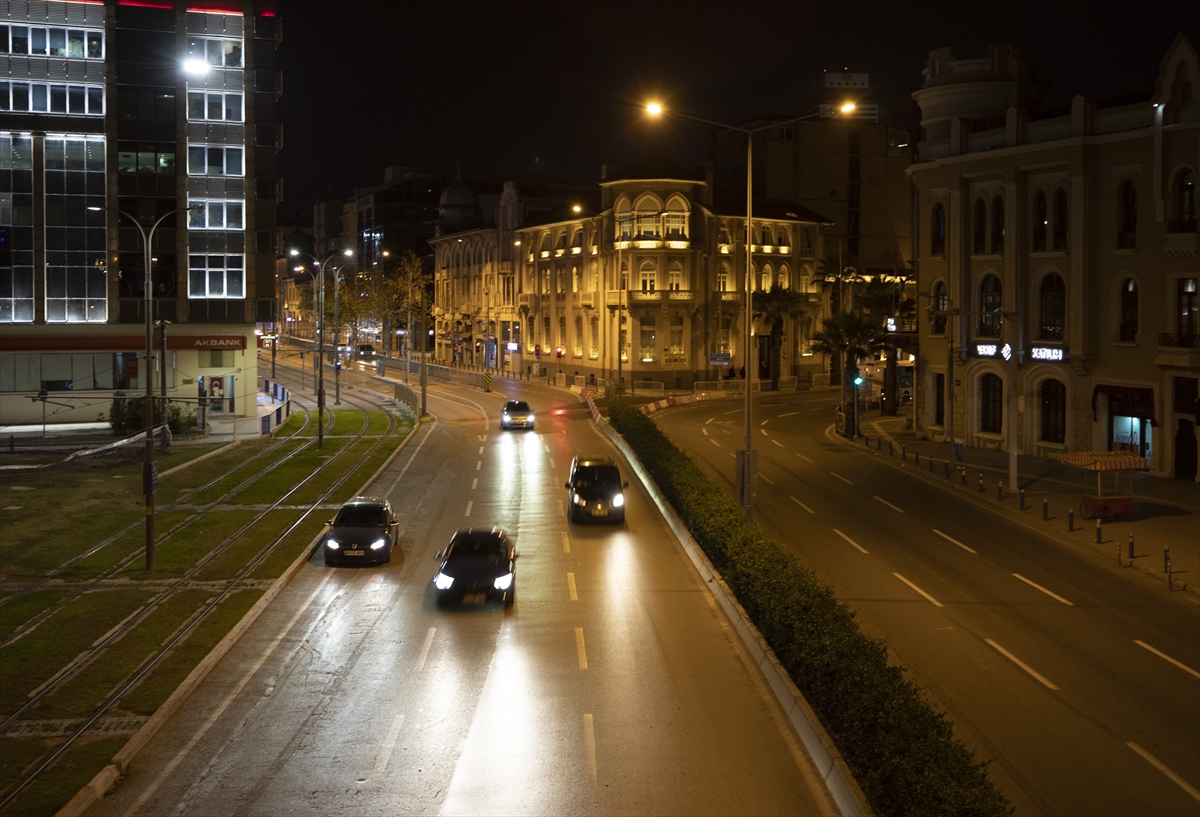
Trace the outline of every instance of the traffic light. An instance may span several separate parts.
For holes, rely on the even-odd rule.
[[[562,346],[557,346],[555,350],[556,358],[562,359],[564,352],[564,350]]]

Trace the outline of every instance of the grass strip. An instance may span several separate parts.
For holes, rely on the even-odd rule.
[[[144,553],[145,541],[144,514],[141,514],[136,525],[123,536],[77,563],[59,575],[60,579],[67,581],[82,581],[96,577],[114,566],[124,558],[133,553]],[[166,511],[155,515],[155,535],[156,545],[169,531],[195,514],[195,511]],[[135,562],[144,564],[144,558],[140,554]]]
[[[392,440],[387,441],[376,451],[364,459],[360,459],[343,484],[344,490],[339,490],[335,501],[344,502],[363,488],[364,484],[394,452],[397,447],[403,442],[404,436],[397,436]]]
[[[304,440],[287,440],[280,444],[276,449],[243,467],[237,467],[252,457],[261,455],[263,450],[246,450],[239,459],[218,462],[210,472],[203,473],[203,479],[198,479],[193,482],[194,486],[208,486],[196,492],[182,495],[180,499],[190,505],[204,505],[216,502],[247,480],[264,473],[293,454],[301,447],[309,443]]]
[[[172,535],[156,544],[155,555],[155,569],[147,572],[144,560],[137,560],[125,568],[120,575],[139,580],[156,580],[181,576],[198,563],[204,556],[234,535],[237,530],[251,522],[257,511],[247,510],[208,511],[197,516],[195,520]]]
[[[257,554],[300,516],[300,510],[272,511],[241,535],[220,554],[202,568],[193,578],[197,581],[232,580],[249,562]]]
[[[376,441],[368,438],[356,442],[334,460],[325,464],[317,478],[307,482],[289,497],[289,503],[306,504],[317,502],[328,489],[343,476],[358,466]],[[346,494],[347,498],[360,487],[361,483],[351,485],[345,482],[340,490],[352,492]]]
[[[226,502],[244,505],[273,503],[290,489],[315,474],[313,481],[323,481],[327,462],[349,441],[343,439],[325,439],[323,451],[313,446],[297,454],[257,481],[229,498]],[[294,494],[287,498],[287,504],[301,504],[303,500],[297,500]]]
[[[143,588],[88,592],[73,600],[41,624],[31,633],[0,649],[0,714],[9,715],[26,702],[28,694],[50,678],[98,639],[151,599],[154,593]]]
[[[146,715],[153,714],[195,667],[243,617],[261,596],[263,591],[250,589],[235,589],[189,633],[187,637],[172,650],[171,654],[154,667],[117,705],[122,712]]]
[[[4,811],[5,817],[42,817],[56,813],[105,766],[129,739],[130,735],[84,736],[59,757],[55,764],[24,789]],[[62,742],[61,738],[22,738],[0,738],[0,786],[6,788],[14,783],[34,758],[44,757]]]
[[[44,611],[52,607],[68,595],[68,590],[61,588],[37,591],[16,599],[0,607],[0,641],[7,639],[17,628]]]
[[[612,427],[622,434],[733,592],[832,737],[876,813],[881,817],[925,815],[1010,815],[1014,808],[987,777],[985,764],[976,761],[943,713],[936,710],[902,668],[888,663],[885,643],[862,632],[851,609],[790,553],[755,525],[745,523],[743,510],[647,417],[622,401],[608,404]]]
[[[249,578],[256,579],[274,578],[280,575],[301,553],[325,527],[325,519],[311,516],[298,526],[286,540],[275,547],[263,562],[250,574]]]
[[[390,419],[387,412],[372,409],[369,413],[369,423],[366,435],[376,437],[383,436],[388,430],[390,423]],[[402,430],[406,426],[411,428],[412,421],[405,416],[396,416],[396,430]]]
[[[365,419],[362,412],[357,410],[333,410],[334,424],[332,429],[327,433],[331,436],[350,436],[362,433],[365,424],[369,424],[369,416]]]

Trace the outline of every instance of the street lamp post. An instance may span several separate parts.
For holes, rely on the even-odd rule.
[[[158,226],[167,218],[181,212],[196,212],[202,210],[202,205],[192,205],[182,208],[178,208],[164,214],[154,221],[148,233],[137,219],[125,211],[116,210],[118,216],[124,216],[137,227],[143,244],[144,254],[144,284],[145,350],[144,365],[146,426],[145,433],[146,442],[143,475],[143,485],[145,500],[145,539],[146,567],[148,571],[154,569],[154,497],[157,487],[157,471],[154,446],[154,409],[153,379],[150,373],[151,362],[153,358],[153,300],[151,247],[154,234]],[[90,211],[99,212],[104,208],[88,207]]]
[[[348,264],[344,264],[334,269],[334,312],[335,334],[335,405],[340,405],[340,382],[341,360],[340,346],[341,336],[341,328],[339,314],[339,298],[341,278],[341,271]],[[343,255],[348,257],[352,255],[352,251],[347,249],[343,251]]]
[[[329,261],[336,257],[331,255],[323,263],[311,254],[294,249],[289,253],[293,256],[304,256],[311,259],[317,268],[316,272],[308,272],[318,289],[318,296],[314,298],[314,303],[319,310],[318,314],[317,361],[317,381],[316,392],[318,408],[318,427],[317,431],[318,445],[318,450],[323,449],[324,391],[323,387],[324,327],[324,280],[325,268]],[[349,255],[351,251],[347,249],[344,254]]]
[[[155,325],[160,328],[160,349],[161,353],[160,366],[160,377],[163,425],[163,435],[162,440],[164,451],[169,445],[169,438],[167,432],[168,407],[167,388],[166,355],[166,329],[173,322],[163,319],[155,321]]]

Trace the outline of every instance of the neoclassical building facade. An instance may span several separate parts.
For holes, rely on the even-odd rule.
[[[923,87],[912,95],[921,107],[923,136],[909,173],[915,187],[921,324],[916,425],[930,439],[962,439],[966,444],[1050,456],[1066,450],[1126,450],[1146,457],[1154,475],[1197,478],[1197,383],[1200,373],[1197,301],[1198,255],[1196,181],[1200,166],[1200,63],[1195,42],[1181,33],[1164,56],[1153,90],[1108,101],[1077,96],[1068,108],[1039,112],[1028,64],[1012,45],[993,45],[983,58],[959,60],[946,48],[929,53]]]
[[[519,224],[519,188],[511,183],[503,191],[494,226],[448,232],[430,241],[435,253],[435,318],[438,361],[536,375],[563,374],[591,381],[655,381],[667,388],[691,388],[693,383],[732,376],[769,377],[765,334],[757,335],[749,358],[744,344],[745,201],[713,200],[711,170],[704,179],[658,156],[602,176],[599,208],[583,204]],[[807,355],[807,338],[824,310],[823,297],[815,282],[827,219],[795,204],[769,201],[754,205],[752,289],[787,287],[804,293],[810,308],[784,328],[781,374],[827,371],[824,359]],[[712,367],[712,355],[729,354],[729,368]]]

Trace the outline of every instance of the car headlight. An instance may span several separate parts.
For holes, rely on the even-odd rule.
[[[578,494],[574,494],[572,498],[572,502],[577,505],[582,506],[586,505],[586,501]]]
[[[514,576],[514,573],[511,572],[499,577],[494,580],[494,588],[500,590],[506,590],[510,588],[512,584]]]
[[[531,412],[530,414],[526,415],[526,421],[529,422],[533,422],[534,420],[534,416]]]
[[[439,572],[435,577],[434,581],[435,585],[438,590],[449,590],[455,580],[443,573]]]
[[[613,497],[612,502],[612,507],[623,507],[624,503],[624,497],[622,493],[618,493]]]
[[[506,419],[505,420],[509,419],[509,414],[506,412],[502,412],[502,419]]]
[[[336,540],[330,539],[326,539],[326,546],[333,550],[339,549],[340,545]]]
[[[386,546],[388,540],[381,538],[371,544],[370,547],[373,550],[377,550],[381,549]]]

